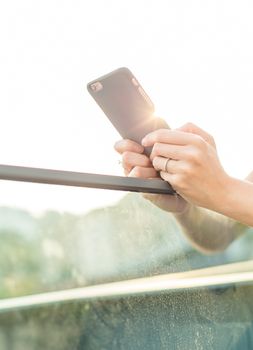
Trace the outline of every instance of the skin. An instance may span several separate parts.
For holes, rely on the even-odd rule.
[[[231,231],[233,226],[238,230],[238,223],[242,224],[239,231],[241,232],[249,226],[253,226],[253,172],[244,180],[235,179],[228,175],[223,168],[220,162],[213,137],[203,130],[192,123],[188,123],[180,128],[172,130],[164,129],[157,130],[147,135],[142,141],[142,146],[130,140],[120,140],[115,145],[115,149],[122,157],[122,165],[126,176],[145,178],[152,178],[160,176],[171,184],[179,196],[161,195],[150,195],[144,194],[144,197],[150,200],[156,205],[165,210],[173,213],[189,233],[194,225],[193,212],[195,217],[201,217],[203,224],[207,225],[202,216],[210,215],[198,209],[203,208],[231,218],[229,225],[225,219],[221,219]],[[144,146],[152,146],[153,148],[150,158],[143,154]],[[224,248],[231,240],[226,239],[226,243],[218,243]],[[165,170],[165,163],[168,158],[170,159]],[[231,233],[233,239],[239,235]],[[200,228],[197,236],[200,237]],[[196,239],[196,229],[194,235]]]

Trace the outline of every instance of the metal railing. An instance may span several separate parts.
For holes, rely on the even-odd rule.
[[[96,188],[114,190],[150,193],[167,194],[171,194],[175,193],[172,187],[165,181],[158,179],[142,179],[118,176],[105,175],[56,170],[37,168],[8,165],[0,165],[0,179],[5,180],[29,182],[49,184],[81,187]]]

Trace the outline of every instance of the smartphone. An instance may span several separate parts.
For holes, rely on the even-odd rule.
[[[122,67],[96,79],[87,84],[87,88],[90,94],[101,108],[110,121],[120,134],[122,138],[132,140],[140,144],[145,135],[159,128],[168,128],[167,123],[163,120],[154,116],[155,108],[153,103],[150,98],[144,90],[138,80],[128,68]],[[150,155],[152,148],[150,147],[146,147],[144,152],[148,155]]]

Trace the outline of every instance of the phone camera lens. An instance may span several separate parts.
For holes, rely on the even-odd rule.
[[[99,82],[94,82],[96,83],[92,83],[90,86],[91,90],[95,92],[97,92],[103,89],[103,85]]]

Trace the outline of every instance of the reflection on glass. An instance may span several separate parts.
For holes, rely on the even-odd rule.
[[[168,273],[184,271],[216,265],[245,260],[253,258],[251,246],[253,238],[250,232],[235,242],[223,252],[210,256],[197,251],[185,238],[179,226],[172,215],[157,208],[139,194],[130,194],[120,193],[120,198],[113,201],[113,191],[67,188],[60,186],[55,186],[15,183],[15,194],[19,201],[24,190],[34,193],[30,200],[30,206],[16,207],[15,202],[11,205],[4,206],[2,197],[0,211],[0,232],[1,236],[0,257],[1,274],[0,279],[0,294],[2,298],[91,285]],[[57,209],[57,199],[61,191],[60,201],[66,202],[71,208],[71,201],[76,201],[73,205],[75,210],[62,211]],[[44,208],[37,212],[32,211],[33,202],[40,201],[40,195],[43,191],[44,201],[48,198],[48,203],[44,202]],[[105,193],[109,195],[107,199],[109,205],[105,204]],[[83,202],[84,212],[79,211]],[[74,206],[79,202],[79,210]],[[95,208],[94,199],[97,203]]]
[[[136,278],[157,276],[177,272],[184,272],[216,265],[219,272],[222,264],[252,259],[252,231],[236,241],[225,251],[214,255],[207,255],[196,250],[185,237],[173,216],[153,205],[139,194],[77,188],[68,188],[59,186],[2,182],[3,188],[0,209],[0,233],[1,237],[0,256],[0,295],[3,300],[12,297],[96,285],[118,281],[127,281]],[[168,349],[168,344],[173,344],[175,349],[250,349],[252,334],[251,300],[252,288],[238,285],[215,287],[211,285],[201,289],[170,291],[148,295],[113,297],[75,298],[73,302],[63,303],[59,302],[30,308],[28,304],[24,309],[0,310],[0,348],[4,350],[61,349]],[[30,198],[24,193],[33,193]]]

